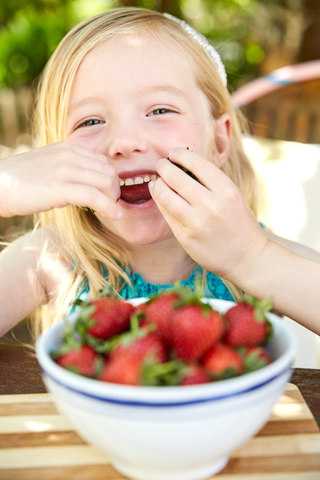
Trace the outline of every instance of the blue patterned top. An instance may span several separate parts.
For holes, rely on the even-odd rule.
[[[123,287],[120,292],[121,297],[127,300],[128,299],[143,297],[149,297],[151,296],[167,290],[173,287],[173,285],[161,284],[155,284],[155,285],[145,281],[139,273],[133,273],[128,275],[131,281],[133,289],[126,283]],[[207,297],[233,301],[232,295],[222,280],[218,276],[208,271],[206,278],[207,280],[205,288],[205,296]],[[182,280],[181,285],[190,286],[194,292],[195,288],[195,277],[199,275],[202,276],[202,268],[199,264],[193,271],[187,280]],[[78,298],[84,300],[89,290],[89,286],[87,282]]]

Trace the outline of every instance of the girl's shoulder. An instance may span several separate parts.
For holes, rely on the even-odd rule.
[[[31,252],[42,254],[46,251],[53,253],[63,252],[64,248],[63,243],[59,235],[56,227],[52,226],[36,228],[22,235],[12,242],[9,246],[20,246],[26,249]]]
[[[2,306],[3,318],[7,319],[2,328],[8,329],[35,310],[40,304],[54,302],[60,288],[62,279],[73,279],[70,265],[63,253],[62,243],[56,230],[51,228],[36,229],[20,237],[5,248],[0,255],[0,298]],[[13,297],[15,301],[11,302]]]
[[[18,254],[22,264],[26,268],[37,271],[37,275],[41,277],[44,284],[56,283],[61,275],[72,271],[72,267],[62,240],[56,227],[52,226],[37,228],[21,236],[11,243],[2,253],[9,256],[13,257]]]

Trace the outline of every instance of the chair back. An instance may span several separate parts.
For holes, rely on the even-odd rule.
[[[249,122],[251,134],[256,136],[273,139],[299,142],[320,144],[320,60],[316,60],[285,67],[276,70],[270,74],[257,79],[242,86],[232,94],[234,104],[242,109]]]

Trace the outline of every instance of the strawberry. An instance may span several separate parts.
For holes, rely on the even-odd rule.
[[[236,350],[231,347],[227,345],[222,343],[218,343],[209,350],[201,362],[203,366],[212,377],[217,380],[220,379],[230,378],[238,375],[242,373],[244,367],[242,359],[240,355]]]
[[[147,308],[147,303],[142,303],[134,307],[134,313],[139,313],[140,317],[143,319],[146,315],[148,307]]]
[[[244,360],[245,373],[257,370],[273,362],[273,360],[270,354],[263,347],[259,346],[248,346],[239,348],[239,352],[242,356]]]
[[[213,345],[220,340],[224,332],[224,322],[222,316],[208,305],[194,299],[191,303],[187,303],[177,310],[172,317],[171,336],[171,341],[172,347],[175,351],[177,358],[185,360],[197,360]]]
[[[183,386],[190,385],[209,383],[211,380],[205,370],[201,365],[195,364],[190,364],[192,365],[187,365],[183,370],[182,377],[180,380],[179,385]]]
[[[227,329],[224,337],[224,341],[231,346],[250,345],[258,345],[264,343],[268,338],[271,333],[271,325],[264,314],[272,308],[271,302],[269,297],[261,301],[248,295],[246,295],[243,302],[241,302],[231,308],[225,313],[225,317],[227,324]]]
[[[140,328],[139,334],[144,336],[137,336],[135,339],[134,337],[127,342],[124,340],[122,343],[120,339],[120,341],[115,347],[111,353],[110,358],[113,359],[122,355],[126,352],[130,352],[136,354],[142,358],[152,358],[156,363],[165,362],[167,359],[167,352],[165,347],[163,343],[158,336],[152,333],[147,334],[147,333],[143,335],[144,331]]]
[[[144,362],[144,358],[140,355],[133,352],[128,351],[126,352],[122,352],[122,354],[107,362],[105,364],[100,376],[99,375],[99,380],[113,383],[129,385],[141,385],[141,375],[142,367]]]
[[[93,377],[96,375],[97,369],[97,362],[100,357],[89,345],[83,345],[78,348],[74,348],[70,349],[67,353],[61,355],[56,359],[56,363],[62,367],[69,370],[82,375]]]
[[[128,328],[130,324],[130,317],[134,310],[133,305],[122,300],[114,298],[101,298],[90,302],[85,310],[86,310],[88,314],[87,319],[88,325],[87,333],[93,337],[104,340],[108,339],[115,335],[119,334]]]
[[[152,324],[156,327],[155,329],[155,333],[168,344],[170,344],[171,336],[171,320],[172,316],[175,312],[174,303],[180,299],[180,294],[172,292],[168,292],[155,297],[150,300],[146,305],[146,315],[145,320],[146,324]]]

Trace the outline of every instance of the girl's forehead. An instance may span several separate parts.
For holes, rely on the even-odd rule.
[[[178,63],[190,68],[192,63],[189,58],[189,54],[171,38],[167,36],[158,37],[147,31],[143,31],[136,33],[131,33],[115,35],[110,38],[103,40],[85,55],[84,59],[86,63],[94,62],[103,57],[112,60],[114,56],[119,61],[126,62],[126,58],[132,55],[139,56],[141,59],[156,60],[161,57],[162,60],[167,59],[168,62]]]
[[[198,87],[194,72],[185,56],[181,55],[167,45],[150,35],[134,35],[130,34],[106,40],[95,47],[86,55],[81,63],[74,80],[73,91],[82,92],[95,87],[108,85],[111,90],[118,91],[120,87],[126,91],[140,89],[147,86],[161,84],[171,84],[189,91]]]

